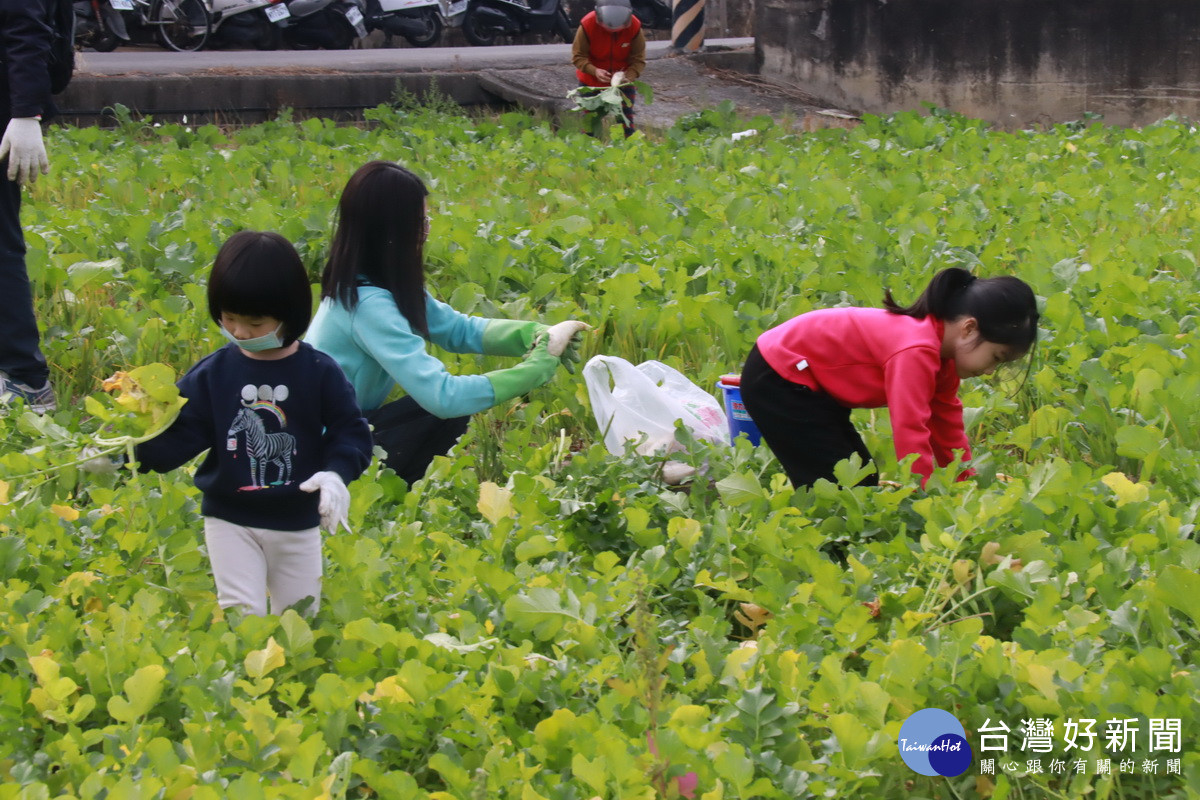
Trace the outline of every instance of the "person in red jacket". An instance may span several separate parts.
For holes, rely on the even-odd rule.
[[[573,44],[572,58],[580,85],[598,90],[612,86],[620,86],[625,99],[625,118],[622,122],[626,138],[634,133],[633,110],[636,91],[631,81],[638,78],[645,66],[646,41],[641,29],[641,22],[633,15],[629,0],[598,0],[595,10],[583,16]]]
[[[746,409],[795,487],[810,486],[821,478],[834,480],[834,465],[857,452],[865,465],[871,457],[850,419],[851,408],[889,407],[897,459],[917,454],[912,470],[925,483],[936,465],[947,466],[959,451],[965,463],[972,455],[964,430],[962,406],[956,394],[961,379],[991,374],[999,364],[1022,358],[1035,344],[1039,315],[1031,287],[1012,276],[978,279],[962,268],[949,268],[938,273],[915,303],[903,308],[885,291],[884,308],[834,307],[805,313],[759,335],[741,375],[741,393]],[[863,480],[863,484],[878,485],[877,473]]]

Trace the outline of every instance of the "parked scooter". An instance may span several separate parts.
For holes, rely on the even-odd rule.
[[[666,0],[631,0],[632,11],[645,28],[653,29],[670,30],[673,25],[673,10],[670,2]]]
[[[468,0],[439,0],[441,11],[442,21],[445,28],[460,28],[469,4]]]
[[[363,11],[365,0],[286,0],[288,15],[277,22],[289,47],[302,48],[348,49],[356,39],[368,35]]]
[[[276,23],[288,16],[288,10],[284,0],[212,0],[211,11],[211,41],[214,45],[251,46],[261,50],[273,50],[278,48],[282,40],[281,32]]]
[[[382,30],[387,34],[401,36],[415,47],[429,47],[437,44],[441,37],[444,25],[442,13],[442,6],[439,0],[367,0],[366,25],[369,30]],[[466,2],[461,2],[465,9]]]
[[[572,41],[574,33],[560,0],[474,0],[470,0],[462,24],[464,37],[474,46],[491,46],[500,36],[533,33],[552,33],[566,43]]]
[[[133,0],[78,0],[73,3],[75,18],[75,42],[84,47],[89,47],[99,52],[110,52],[123,42],[128,42],[130,38],[121,10],[133,11]]]

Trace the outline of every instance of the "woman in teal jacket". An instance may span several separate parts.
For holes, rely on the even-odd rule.
[[[385,463],[410,484],[422,477],[433,458],[448,451],[466,429],[470,415],[526,393],[551,380],[566,349],[587,326],[574,320],[550,327],[534,322],[465,316],[431,297],[425,289],[423,246],[429,230],[425,204],[427,189],[417,175],[394,162],[373,161],[360,168],[349,180],[340,199],[337,228],[322,279],[322,298],[306,340],[338,362],[354,387],[364,414],[374,429],[375,440],[387,453]],[[523,357],[521,364],[481,375],[454,375],[426,349],[430,342],[450,352]],[[398,384],[408,395],[388,404],[386,400]]]

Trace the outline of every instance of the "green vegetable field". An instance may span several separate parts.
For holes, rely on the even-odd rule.
[[[660,135],[604,144],[519,113],[480,120],[441,109],[376,108],[362,128],[287,119],[232,131],[125,121],[116,129],[57,129],[47,137],[53,168],[25,197],[28,260],[60,411],[0,418],[0,799],[430,798],[434,800],[648,800],[660,798],[1200,798],[1200,543],[1200,392],[1197,260],[1200,250],[1200,133],[1184,121],[1125,131],[1090,122],[1010,135],[944,112],[867,118],[857,129],[807,133],[713,108]],[[191,474],[88,477],[73,466],[97,429],[101,382],[114,372],[159,362],[181,372],[224,342],[207,315],[203,282],[220,242],[241,228],[276,230],[295,242],[316,283],[332,227],[335,200],[350,173],[371,158],[395,159],[424,176],[431,191],[430,289],[461,312],[592,325],[583,353],[665,361],[707,389],[740,365],[759,332],[805,310],[839,304],[879,305],[885,286],[908,303],[942,266],[1021,276],[1043,303],[1042,333],[1028,370],[962,385],[979,478],[955,484],[948,469],[922,490],[894,460],[886,412],[854,412],[891,488],[792,490],[765,448],[694,445],[686,458],[706,472],[688,493],[663,486],[659,460],[607,453],[579,378],[562,371],[546,388],[475,418],[460,445],[412,489],[376,466],[352,486],[351,532],[325,537],[325,593],[317,616],[244,617],[218,609]],[[960,720],[976,753],[960,777],[923,777],[902,762],[896,740],[905,718],[923,708],[943,708]],[[511,361],[440,353],[454,369],[477,373]],[[1006,747],[982,751],[984,732],[1008,728]],[[1063,735],[1093,720],[1092,741]],[[827,554],[829,542],[847,552],[846,567]],[[753,126],[760,134],[733,142],[730,133]]]

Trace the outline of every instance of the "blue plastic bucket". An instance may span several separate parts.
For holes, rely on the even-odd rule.
[[[759,430],[747,411],[741,397],[740,388],[740,375],[723,375],[716,386],[722,391],[731,441],[735,441],[740,434],[745,434],[753,445],[760,445],[761,435]]]

